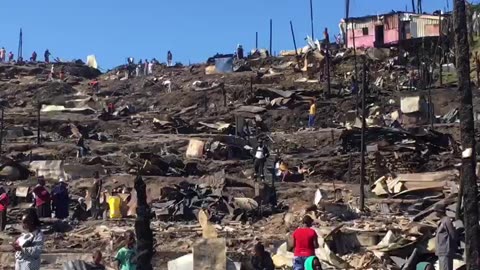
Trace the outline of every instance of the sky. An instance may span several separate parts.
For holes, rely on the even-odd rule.
[[[43,52],[48,48],[54,57],[59,57],[63,60],[81,59],[86,62],[86,55],[94,54],[101,68],[105,70],[125,63],[127,57],[157,59],[164,63],[168,49],[172,51],[174,60],[184,64],[205,62],[207,58],[217,53],[232,53],[238,44],[242,44],[247,51],[255,47],[255,32],[259,32],[259,48],[269,48],[269,20],[273,19],[273,51],[277,52],[293,48],[289,21],[293,22],[298,47],[305,45],[304,38],[311,33],[309,0],[137,0],[133,1],[121,0],[2,0],[0,22],[0,45],[17,55],[19,36],[19,29],[23,28],[23,54],[25,59],[29,59],[34,49],[43,60]],[[339,32],[338,25],[341,18],[345,16],[345,0],[313,0],[315,37],[322,38],[323,28],[328,27],[331,37]],[[393,10],[404,11],[406,6],[411,10],[411,0],[351,0],[351,16],[373,15],[389,12]],[[447,1],[452,9],[452,0],[423,0],[423,11],[430,12],[447,7]]]

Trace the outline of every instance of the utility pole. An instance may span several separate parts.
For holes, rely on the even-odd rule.
[[[313,5],[312,0],[310,0],[310,13],[311,29],[312,40],[315,40],[314,35],[314,24],[313,9]]]
[[[328,30],[326,27],[325,31],[327,34],[325,48],[326,52],[326,56],[327,74],[327,97],[328,99],[331,95],[331,86],[330,69],[330,65],[331,65],[330,61],[329,42],[328,34]]]
[[[23,33],[22,28],[20,28],[19,43],[17,58],[17,62],[23,62]]]
[[[273,30],[273,22],[271,18],[270,21],[270,40],[269,53],[271,57],[272,55],[272,44],[273,32],[272,34]]]
[[[415,2],[414,1],[416,0],[412,0],[412,12],[415,13],[416,13]]]
[[[458,89],[461,95],[460,118],[461,143],[463,151],[462,156],[461,183],[463,187],[464,220],[463,221],[465,229],[465,253],[466,269],[473,270],[479,270],[479,225],[476,173],[475,129],[474,125],[470,71],[470,64],[469,57],[470,49],[468,41],[467,18],[466,5],[465,0],[454,0],[454,22],[455,44],[456,65],[458,80]]]
[[[256,32],[255,47],[256,51],[258,48],[258,32]]]
[[[353,50],[354,52],[354,65],[355,77],[353,81],[354,86],[357,91],[356,96],[356,114],[358,117],[358,97],[359,99],[358,92],[359,88],[358,87],[358,78],[359,80],[358,73],[357,62],[356,45],[355,41],[356,41],[353,22],[351,23],[352,31]]]
[[[439,58],[439,67],[440,87],[442,87],[443,83],[443,74],[442,65],[444,57],[443,42],[443,31],[442,27],[443,23],[442,16],[442,12],[440,12],[439,17],[439,51],[440,49]]]
[[[366,60],[364,60],[363,65],[363,78],[362,101],[362,116],[361,139],[361,161],[360,184],[360,211],[364,212],[365,206],[365,192],[364,188],[365,176],[365,143],[366,115],[366,93],[368,89],[367,80],[367,69]]]
[[[422,0],[417,0],[417,5],[418,13],[421,14],[423,13],[422,4]]]
[[[297,62],[298,60],[298,54],[296,42],[294,30],[292,21],[290,21],[290,25],[292,37],[295,50],[296,58],[297,56]]]
[[[348,25],[350,10],[350,0],[346,0],[345,6],[345,28],[347,29],[344,29],[345,33],[344,41],[346,49],[347,47],[348,49]]]

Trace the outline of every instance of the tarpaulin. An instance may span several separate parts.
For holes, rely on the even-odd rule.
[[[98,67],[97,61],[95,55],[89,55],[88,57],[87,55],[87,60],[86,65],[93,68],[97,69]]]
[[[215,61],[215,69],[217,73],[232,73],[233,71],[233,58],[229,57],[230,58],[216,58]]]

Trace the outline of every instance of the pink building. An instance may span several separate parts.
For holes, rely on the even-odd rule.
[[[385,46],[398,45],[400,41],[426,37],[438,37],[440,32],[439,24],[441,16],[435,15],[431,15],[408,13],[393,13],[383,15],[354,18],[349,18],[348,23],[342,23],[342,28],[347,30],[347,47],[353,48],[353,36],[355,36],[355,47],[381,47]]]

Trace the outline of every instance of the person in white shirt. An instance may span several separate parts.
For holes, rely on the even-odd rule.
[[[263,140],[260,140],[255,152],[254,170],[255,168],[254,178],[255,182],[260,174],[260,178],[263,182],[265,180],[264,173],[264,168],[266,159],[269,157],[269,151],[267,147],[265,145]]]

